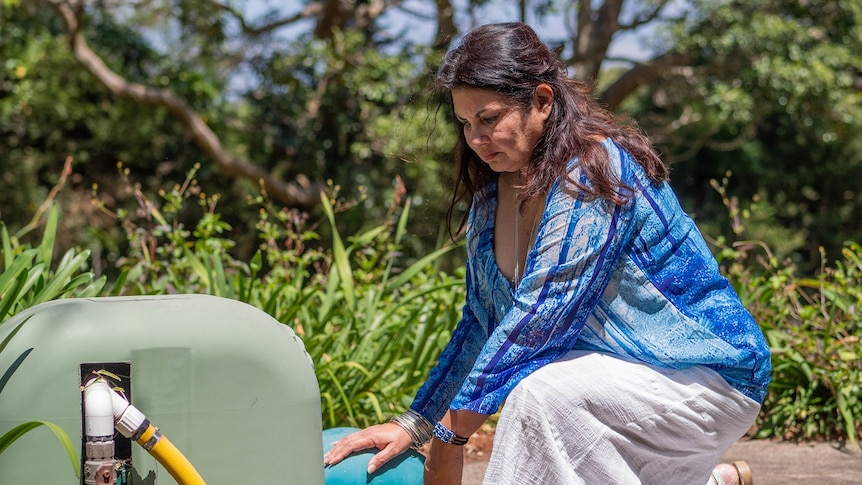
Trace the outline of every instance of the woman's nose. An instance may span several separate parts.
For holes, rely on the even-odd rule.
[[[470,134],[469,141],[471,146],[480,146],[487,143],[491,140],[483,130],[473,129]]]

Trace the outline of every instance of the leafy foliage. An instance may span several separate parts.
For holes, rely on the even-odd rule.
[[[52,178],[67,155],[74,160],[74,175],[70,177],[68,189],[59,196],[64,206],[73,207],[63,220],[56,244],[63,250],[81,242],[93,247],[97,242],[110,250],[116,238],[92,210],[89,201],[89,187],[94,183],[108,188],[115,185],[115,166],[120,159],[146,179],[144,184],[157,190],[165,181],[177,179],[203,155],[184,139],[180,126],[165,110],[146,109],[127,101],[110,98],[70,57],[55,15],[35,2],[25,2],[17,8],[0,10],[3,26],[0,33],[0,101],[0,143],[4,148],[3,168],[0,179],[0,214],[10,227],[21,227],[57,181]],[[165,61],[134,32],[108,18],[95,24],[92,41],[105,44],[106,62],[113,67],[120,66],[130,78],[158,84],[160,77],[167,78]],[[217,88],[200,88],[188,79],[191,75],[178,75],[177,88],[206,113],[213,109],[212,94]]]
[[[792,266],[779,267],[774,261],[766,264],[764,274],[753,276],[748,270],[732,275],[740,279],[743,299],[762,326],[773,352],[773,378],[760,420],[758,436],[788,439],[846,439],[855,444],[862,433],[862,388],[862,360],[860,304],[862,300],[862,247],[850,242],[834,267],[824,267],[817,278],[799,277]]]
[[[758,423],[757,437],[775,437],[788,440],[811,439],[839,439],[858,444],[862,431],[862,344],[862,246],[856,243],[848,243],[841,253],[843,258],[828,266],[825,251],[821,250],[821,266],[815,277],[800,276],[797,267],[788,261],[782,262],[772,254],[768,246],[759,241],[739,240],[729,245],[723,237],[715,241],[720,259],[743,302],[760,324],[772,350],[773,378]],[[734,206],[729,205],[735,233],[741,233],[748,218]]]
[[[136,187],[131,189],[140,204],[140,211],[111,213],[124,228],[131,252],[120,261],[122,268],[118,291],[123,294],[204,293],[235,299],[256,306],[292,328],[302,338],[315,366],[321,392],[325,426],[366,426],[404,409],[427,375],[459,317],[464,288],[462,275],[449,275],[439,269],[440,262],[455,246],[445,246],[407,265],[400,249],[405,240],[411,201],[398,192],[383,223],[344,239],[339,232],[335,211],[344,214],[351,206],[333,196],[323,196],[321,204],[332,242],[323,246],[319,235],[299,211],[277,209],[261,195],[248,201],[259,208],[257,252],[247,261],[241,261],[229,253],[233,243],[222,236],[231,229],[216,213],[217,196],[207,196],[199,190],[192,171],[183,183],[164,193],[159,203],[147,199]],[[198,218],[194,227],[186,227],[182,216],[189,201],[198,203]],[[110,212],[107,204],[101,203],[102,210]]]
[[[447,200],[449,131],[438,127],[434,102],[424,95],[448,35],[425,43],[414,25],[444,28],[446,12],[465,13],[479,23],[506,2],[438,3],[437,19],[430,3],[425,19],[385,2],[370,9],[365,3],[343,2],[310,17],[293,5],[251,6],[260,2],[212,2],[205,0],[114,0],[82,4],[82,32],[94,52],[120,77],[149,87],[169,89],[194,109],[218,137],[225,150],[300,188],[331,183],[366,209],[339,223],[352,233],[385,216],[399,176],[413,200],[410,231],[418,236],[404,240],[404,252],[418,255],[434,249]],[[604,87],[615,85],[614,73],[629,74],[650,64],[664,75],[625,104],[673,164],[675,186],[700,223],[713,234],[726,227],[724,208],[707,197],[709,181],[731,169],[735,175],[733,192],[743,200],[758,199],[759,223],[746,229],[782,256],[790,256],[808,272],[818,268],[818,246],[837,256],[845,241],[861,239],[853,215],[862,210],[862,196],[852,182],[862,178],[862,89],[862,26],[859,2],[820,0],[692,0],[669,2],[625,0],[618,19],[609,18],[611,8],[592,11],[553,1],[522,3],[523,11],[571,63],[598,66],[607,46],[597,38],[604,32],[650,32],[642,45],[686,62],[628,64],[616,57],[615,68],[601,72],[598,81]],[[102,268],[125,251],[110,223],[88,209],[88,187],[97,182],[105,198],[122,198],[108,191],[121,184],[112,168],[120,159],[141,177],[142,191],[152,197],[199,163],[198,177],[213,191],[241,199],[259,190],[255,182],[233,180],[234,174],[222,172],[167,109],[115,98],[70,56],[62,22],[46,0],[8,1],[0,9],[0,145],[8,163],[0,177],[0,213],[14,227],[45,197],[60,157],[73,156],[76,171],[65,203],[78,206],[66,216],[58,245],[64,249],[85,240],[94,250],[94,267]],[[222,204],[221,219],[230,224],[236,254],[247,260],[254,252],[253,228],[258,214],[242,204]],[[574,15],[586,25],[569,33],[547,27]]]
[[[431,206],[432,216],[427,220],[415,218],[409,222],[412,232],[435,235],[439,229],[437,215],[445,210],[447,184],[442,178],[444,160],[453,140],[450,132],[431,137],[439,118],[421,88],[429,81],[420,61],[431,55],[427,48],[414,48],[408,44],[394,52],[376,44],[359,31],[335,31],[329,40],[298,38],[281,49],[261,54],[253,60],[254,74],[262,82],[243,96],[249,113],[242,149],[253,159],[260,160],[287,179],[299,176],[333,181],[347,199],[361,200],[368,220],[380,220],[397,187],[392,182],[394,175],[399,177],[417,202]],[[363,216],[350,230],[355,231],[365,222]]]
[[[86,271],[90,254],[88,250],[70,249],[65,253],[55,267],[52,269],[54,246],[58,221],[58,212],[55,206],[51,206],[48,212],[47,221],[42,240],[36,248],[18,243],[17,238],[10,237],[6,226],[0,220],[0,235],[3,247],[3,271],[0,276],[0,322],[23,310],[51,300],[68,297],[89,297],[102,295],[106,280],[105,276],[97,278],[92,272]]]
[[[715,234],[728,227],[725,209],[709,197],[708,180],[720,178],[727,170],[733,171],[732,192],[742,200],[757,200],[758,224],[749,224],[747,231],[768,244],[781,259],[789,255],[806,271],[817,270],[820,245],[834,258],[848,240],[859,240],[856,214],[862,209],[862,202],[856,181],[862,178],[862,97],[862,6],[857,2],[818,0],[806,2],[787,0],[728,1],[692,1],[692,12],[668,34],[673,50],[689,57],[690,65],[666,73],[665,82],[644,92],[643,105],[632,108],[673,166],[673,178],[687,208],[691,208],[708,231]]]

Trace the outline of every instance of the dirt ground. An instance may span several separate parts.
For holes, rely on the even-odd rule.
[[[723,461],[728,462],[746,460],[752,468],[754,484],[759,485],[774,485],[796,483],[807,483],[821,485],[855,485],[862,484],[862,449],[857,445],[842,446],[837,443],[826,442],[808,443],[796,443],[765,440],[742,439],[732,446],[725,455]],[[466,453],[463,485],[480,485],[492,449],[493,429],[489,427],[484,427],[472,436],[466,447]]]

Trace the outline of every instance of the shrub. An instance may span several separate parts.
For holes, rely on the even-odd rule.
[[[813,277],[798,276],[795,265],[787,261],[780,263],[763,242],[738,240],[731,244],[721,239],[714,242],[718,248],[718,258],[745,305],[760,324],[772,350],[772,378],[758,423],[756,436],[763,438],[774,437],[788,440],[811,439],[836,439],[857,443],[862,430],[862,402],[860,388],[862,381],[862,347],[859,342],[862,331],[862,249],[859,244],[850,242],[843,248],[841,258],[832,265],[827,264],[827,256],[821,247],[821,270]],[[719,190],[732,216],[734,234],[742,234],[746,220],[735,199],[727,196],[724,190],[725,185],[713,184]]]
[[[764,272],[756,276],[742,273],[735,275],[745,282],[742,286],[743,298],[762,327],[772,349],[773,367],[772,381],[760,420],[758,436],[788,439],[812,438],[845,439],[855,444],[862,429],[862,400],[859,395],[862,378],[862,348],[860,344],[860,310],[862,306],[862,250],[858,244],[850,243],[842,250],[842,257],[833,267],[823,266],[817,277],[811,278],[798,277],[792,266],[767,265]]]
[[[55,206],[49,205],[46,224],[41,241],[34,247],[19,240],[26,232],[10,236],[5,224],[0,220],[0,236],[3,254],[2,265],[3,270],[0,274],[0,322],[25,309],[57,298],[98,296],[103,293],[106,277],[98,278],[88,270],[90,251],[73,248],[68,250],[54,268],[54,244],[57,228],[58,213]]]
[[[405,239],[411,201],[404,198],[401,185],[382,224],[344,239],[339,232],[336,215],[351,205],[337,200],[334,187],[330,195],[322,194],[323,226],[331,236],[326,245],[306,214],[274,207],[262,195],[248,202],[260,206],[256,229],[260,245],[249,261],[239,261],[228,253],[234,243],[223,236],[232,229],[221,220],[216,210],[218,196],[205,196],[194,183],[194,172],[190,172],[186,181],[161,195],[161,203],[151,201],[135,187],[131,190],[141,206],[137,213],[112,213],[104,204],[100,206],[124,227],[131,251],[121,261],[121,294],[204,293],[235,299],[254,305],[295,330],[314,361],[322,397],[324,426],[368,426],[404,409],[423,382],[459,317],[464,288],[462,275],[450,275],[440,271],[438,263],[454,246],[445,246],[410,264],[404,262],[400,251]],[[186,227],[189,200],[198,200],[199,214],[192,227]]]

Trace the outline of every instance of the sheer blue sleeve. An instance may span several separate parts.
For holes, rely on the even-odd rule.
[[[468,222],[467,246],[468,260],[465,277],[467,300],[463,307],[461,319],[453,332],[447,345],[441,353],[437,364],[432,370],[428,378],[418,392],[410,407],[432,422],[438,421],[447,411],[452,400],[461,387],[488,337],[487,325],[483,325],[479,320],[488,321],[488,316],[478,301],[479,285],[474,265],[475,261],[470,255],[474,253],[477,236],[473,231],[477,211],[475,203],[469,215]]]

